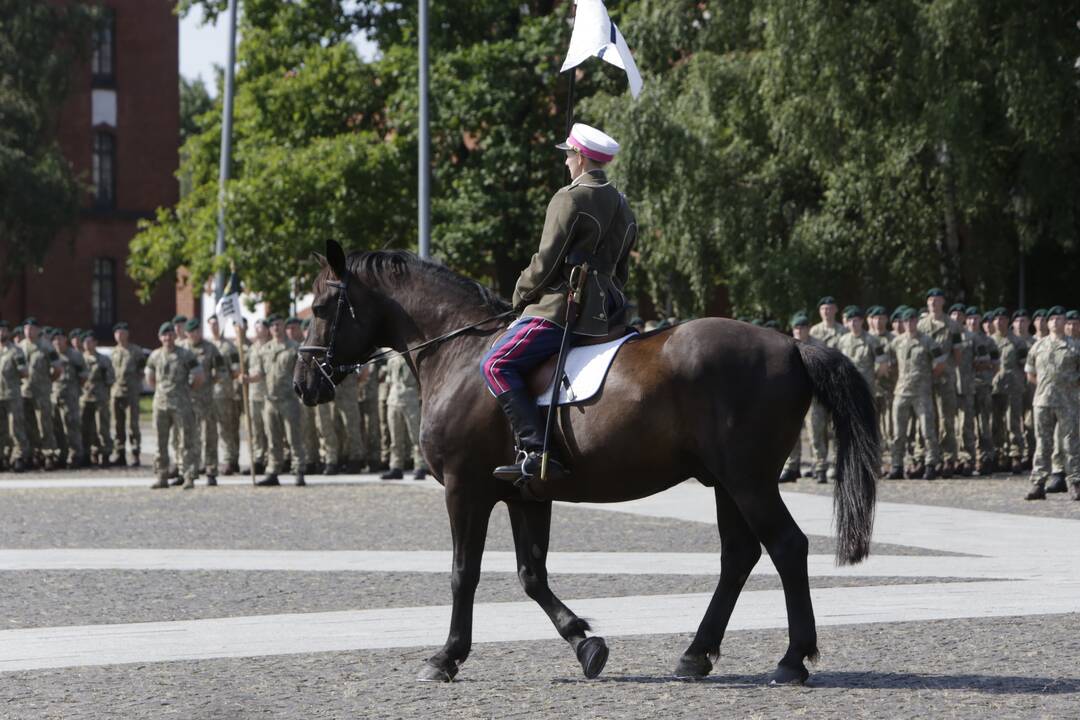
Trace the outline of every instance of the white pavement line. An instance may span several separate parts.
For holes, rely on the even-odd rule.
[[[451,551],[314,551],[155,549],[78,549],[0,550],[0,571],[67,570],[362,572],[449,573],[452,565]],[[809,574],[815,577],[906,577],[992,579],[1035,579],[1040,577],[1028,563],[1009,563],[987,558],[924,556],[875,556],[860,565],[836,567],[832,555],[810,555]],[[550,553],[547,567],[553,575],[719,575],[720,553],[566,552]],[[489,551],[483,555],[485,573],[516,573],[516,556],[513,552]],[[776,575],[775,568],[766,556],[754,568],[753,575]]]
[[[222,658],[440,645],[443,641],[450,616],[449,605],[289,615],[272,615],[189,621],[62,627],[0,631],[0,672],[64,667]],[[908,585],[821,589],[812,591],[818,625],[857,624],[1061,613],[1075,610],[1080,583],[1005,582]],[[709,594],[686,594],[574,600],[568,603],[575,612],[594,619],[598,632],[606,636],[693,633],[709,601]],[[557,639],[557,635],[547,618],[533,602],[479,604],[475,607],[474,638],[477,643]],[[782,591],[743,592],[728,629],[733,630],[780,628],[788,626]]]
[[[45,477],[27,477],[8,479],[0,479],[0,490],[53,489],[142,488],[147,490],[153,481],[152,477],[63,476],[50,475]],[[364,475],[304,476],[308,485],[365,485],[369,484],[434,488],[442,489],[440,485],[431,478],[422,481],[410,480],[383,481],[376,474],[362,474]],[[226,486],[253,486],[249,476],[218,477],[218,484]],[[295,476],[287,474],[281,476],[281,481],[285,487],[291,486]],[[197,481],[197,491],[205,487],[205,476]],[[259,492],[273,492],[273,488],[258,488]],[[180,492],[178,487],[170,490]]]

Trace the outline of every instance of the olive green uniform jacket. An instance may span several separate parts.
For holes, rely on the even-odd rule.
[[[588,262],[589,272],[577,321],[573,328],[575,335],[604,336],[624,326],[626,300],[623,290],[628,277],[628,260],[637,236],[636,221],[624,197],[610,182],[602,170],[594,170],[583,174],[568,186],[559,190],[549,203],[540,247],[518,279],[513,298],[514,308],[526,316],[542,318],[561,326],[565,324],[569,281],[572,265]]]

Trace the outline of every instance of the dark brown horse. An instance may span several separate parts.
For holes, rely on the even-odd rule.
[[[694,639],[677,663],[676,676],[701,678],[710,672],[739,593],[765,546],[782,579],[789,622],[789,646],[772,677],[776,682],[803,682],[809,676],[803,661],[818,654],[807,572],[808,542],[782,501],[776,481],[813,397],[829,409],[837,438],[837,476],[834,490],[838,562],[854,564],[868,555],[873,519],[879,446],[872,393],[853,365],[837,351],[795,342],[781,333],[730,320],[709,318],[688,322],[629,341],[618,353],[599,398],[560,411],[557,451],[573,471],[570,478],[545,488],[552,499],[576,502],[619,502],[652,495],[693,477],[714,490],[722,554],[719,582]],[[328,401],[350,363],[365,361],[381,346],[403,351],[472,324],[476,327],[407,354],[422,391],[421,449],[435,477],[444,485],[453,539],[452,614],[448,640],[420,671],[420,680],[452,680],[471,650],[473,605],[490,514],[496,502],[505,502],[510,515],[521,582],[527,595],[543,607],[561,636],[572,645],[587,677],[598,675],[608,654],[602,637],[586,637],[590,626],[557,599],[548,585],[546,565],[552,504],[523,501],[512,486],[492,478],[491,469],[514,458],[509,426],[482,379],[479,360],[506,320],[484,320],[508,312],[507,304],[479,285],[443,267],[402,252],[346,253],[331,240],[323,268],[314,284],[313,321],[295,373],[295,391],[308,406]]]

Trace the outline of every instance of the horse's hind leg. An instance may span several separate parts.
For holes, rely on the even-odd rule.
[[[816,628],[810,595],[807,564],[808,540],[792,518],[781,497],[776,482],[776,472],[770,470],[759,475],[741,478],[739,482],[744,484],[733,495],[748,525],[765,547],[779,574],[784,590],[789,627],[789,647],[771,678],[773,682],[780,684],[805,682],[809,675],[804,663],[805,659],[815,660],[818,654]]]
[[[708,608],[690,645],[680,658],[674,674],[681,678],[702,678],[711,671],[713,662],[719,655],[721,642],[738,597],[751,571],[761,555],[760,543],[743,518],[738,508],[725,489],[718,483],[714,486],[716,500],[718,528],[721,540],[721,570],[719,580]]]
[[[586,638],[586,632],[590,630],[588,623],[569,610],[552,592],[548,583],[546,564],[549,542],[551,513],[552,507],[550,502],[545,503],[509,501],[507,505],[513,533],[517,558],[519,579],[527,595],[538,603],[551,620],[558,632],[574,649],[586,677],[595,679],[602,671],[608,656],[608,649],[602,637],[595,636]]]

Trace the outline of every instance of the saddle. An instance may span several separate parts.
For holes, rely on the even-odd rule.
[[[621,329],[606,336],[594,337],[583,337],[568,349],[558,406],[586,401],[600,392],[608,370],[621,346],[639,334],[631,328]],[[533,370],[525,377],[530,393],[537,398],[537,405],[549,406],[553,387],[555,370],[557,363],[557,355],[553,355]]]

